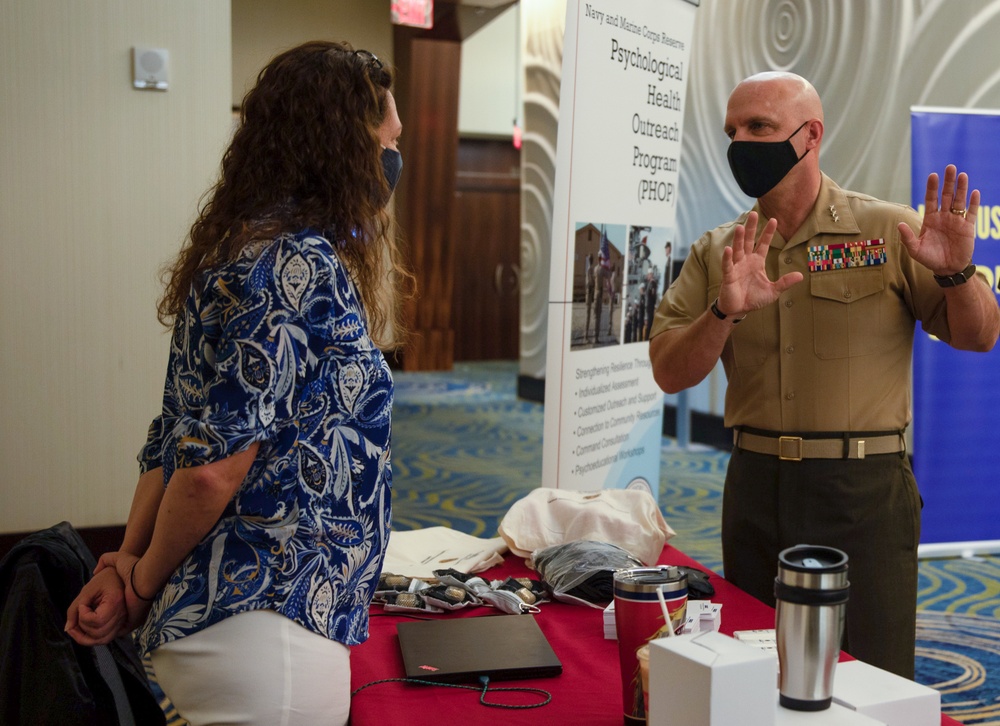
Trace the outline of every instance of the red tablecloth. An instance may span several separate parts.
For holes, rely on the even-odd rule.
[[[563,665],[563,673],[557,677],[518,681],[502,681],[490,685],[497,688],[522,686],[543,689],[552,694],[552,702],[540,709],[510,710],[481,706],[478,691],[403,683],[386,683],[369,687],[352,698],[351,726],[406,724],[410,726],[454,724],[469,726],[536,722],[558,726],[621,725],[623,720],[617,641],[603,638],[603,612],[599,609],[553,602],[540,605],[541,612],[534,616]],[[405,676],[396,633],[397,623],[411,619],[397,614],[384,614],[380,606],[373,606],[369,641],[351,650],[352,690],[374,681]],[[716,594],[711,600],[722,603],[721,632],[731,635],[736,630],[774,628],[774,610],[710,572]],[[508,576],[537,576],[518,558],[509,555],[503,564],[481,574],[487,579],[503,579]],[[658,563],[705,568],[668,544]],[[512,704],[537,702],[540,698],[510,691],[487,695],[487,700]],[[492,616],[498,612],[491,608],[475,607],[437,618]],[[942,715],[942,724],[960,726],[957,721]]]

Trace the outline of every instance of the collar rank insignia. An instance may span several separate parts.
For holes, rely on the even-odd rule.
[[[886,251],[884,239],[872,239],[821,246],[809,246],[808,251],[808,269],[813,272],[861,267],[885,264],[886,260]]]

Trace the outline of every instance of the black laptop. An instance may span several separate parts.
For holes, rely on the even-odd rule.
[[[539,678],[559,675],[562,671],[562,665],[532,615],[516,615],[475,616],[443,620],[403,622],[396,626],[407,678],[446,683],[477,682],[480,676],[488,676],[490,681]]]

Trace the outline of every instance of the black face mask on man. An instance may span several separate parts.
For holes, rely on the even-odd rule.
[[[396,150],[388,148],[383,148],[381,155],[381,161],[383,169],[389,188],[390,196],[399,180],[401,174],[402,162],[401,154]]]
[[[804,152],[801,157],[797,155],[791,140],[808,122],[807,120],[791,134],[786,140],[777,142],[735,141],[730,143],[727,154],[731,170],[742,191],[750,197],[759,198],[772,190],[809,151]]]

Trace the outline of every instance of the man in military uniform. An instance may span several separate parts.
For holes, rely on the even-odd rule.
[[[645,326],[641,334],[641,340],[648,340],[650,336],[655,311],[657,303],[658,287],[658,280],[654,270],[647,272],[645,287],[645,307],[646,313],[644,322]]]
[[[595,342],[599,344],[600,340],[601,322],[604,297],[609,292],[609,280],[611,272],[606,260],[607,260],[603,251],[599,253],[598,262],[592,270],[594,287],[594,308],[595,320],[594,324]]]
[[[593,263],[593,254],[587,254],[585,260],[585,298],[586,310],[585,341],[589,342],[591,314],[594,306],[594,291],[595,287]]]
[[[725,578],[762,600],[774,605],[773,584],[780,550],[803,543],[836,547],[848,553],[850,588],[844,646],[854,657],[907,677],[913,677],[920,498],[905,451],[904,431],[910,420],[910,368],[915,324],[959,350],[989,351],[1000,333],[1000,312],[995,295],[972,263],[979,191],[969,192],[967,176],[948,165],[941,183],[935,173],[928,179],[923,220],[912,209],[839,188],[819,167],[819,151],[824,132],[823,109],[813,85],[795,74],[768,72],[746,78],[731,92],[725,121],[731,170],[744,193],[758,200],[752,212],[708,232],[695,243],[677,279],[657,308],[649,351],[656,381],[671,393],[700,383],[722,358],[727,377],[725,425],[734,429],[734,444],[723,496],[722,541]]]

